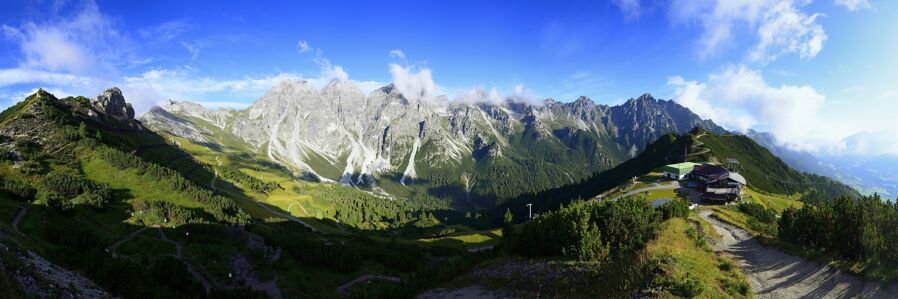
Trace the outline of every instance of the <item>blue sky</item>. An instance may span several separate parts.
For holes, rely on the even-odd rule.
[[[241,107],[253,101],[278,80],[300,77],[322,84],[335,77],[347,77],[368,90],[396,81],[406,87],[457,98],[479,88],[505,95],[520,93],[531,97],[571,101],[584,94],[598,103],[615,104],[648,91],[660,98],[671,98],[730,129],[771,131],[784,143],[815,151],[845,151],[844,137],[855,134],[879,135],[862,146],[898,154],[898,144],[882,136],[898,140],[898,121],[892,116],[898,105],[898,1],[857,0],[674,0],[662,1],[614,0],[610,1],[387,1],[379,2],[325,1],[321,3],[239,1],[219,2],[187,1],[4,1],[0,16],[0,105],[9,106],[39,86],[61,95],[93,95],[112,85],[119,86],[140,112],[165,99],[197,101],[207,106]]]

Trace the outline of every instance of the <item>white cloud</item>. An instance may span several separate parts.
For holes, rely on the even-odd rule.
[[[739,131],[753,129],[772,132],[781,143],[804,149],[815,149],[828,140],[822,140],[827,133],[821,130],[821,120],[818,111],[825,101],[825,97],[810,86],[783,85],[776,87],[768,85],[760,72],[742,67],[731,67],[709,76],[706,82],[688,81],[681,77],[671,77],[667,84],[675,88],[674,100],[704,118],[709,118],[728,129]]]
[[[89,77],[35,70],[24,68],[14,68],[10,69],[0,69],[0,87],[22,84],[41,83],[53,85],[64,85],[68,86],[79,85],[93,85],[96,80]]]
[[[138,114],[144,111],[166,99],[187,100],[207,103],[236,102],[248,102],[258,97],[273,85],[284,80],[293,79],[301,79],[301,75],[288,73],[280,73],[272,76],[260,77],[248,77],[237,79],[221,80],[203,76],[198,70],[188,67],[183,67],[175,69],[158,69],[147,71],[137,76],[125,76],[120,85],[127,100],[133,104]]]
[[[402,59],[406,59],[406,55],[405,54],[402,50],[398,49],[394,49],[390,51],[390,56],[395,58]]]
[[[800,12],[790,2],[782,2],[771,5],[770,10],[766,12],[757,31],[759,41],[749,52],[749,60],[757,63],[766,64],[785,54],[798,53],[800,58],[804,59],[813,58],[822,50],[824,41],[828,38],[821,25],[816,23],[819,14],[806,15]]]
[[[313,53],[313,60],[319,68],[319,73],[317,77],[309,79],[307,79],[311,84],[317,88],[321,88],[328,84],[330,81],[335,79],[340,80],[349,80],[349,75],[341,66],[332,64],[323,54],[322,50],[311,46],[311,44],[306,41],[302,40],[298,42],[298,49],[300,53]],[[368,81],[368,85],[372,84]]]
[[[674,0],[670,3],[669,18],[673,24],[698,24],[704,29],[697,44],[699,56],[704,59],[718,54],[731,45],[739,30],[743,29],[751,32],[756,40],[746,55],[746,61],[757,64],[764,65],[785,54],[798,54],[801,59],[809,59],[815,57],[822,49],[827,37],[822,27],[817,21],[820,14],[807,14],[801,8],[811,1],[797,0]]]
[[[849,11],[857,11],[864,8],[871,8],[870,3],[866,0],[836,0],[833,2],[837,5],[838,5],[846,7]]]
[[[409,66],[405,67],[392,63],[389,66],[393,84],[407,99],[413,102],[424,101],[429,101],[435,99],[437,95],[437,87],[432,78],[432,74],[430,69],[424,68],[417,70],[415,66]]]
[[[308,42],[304,40],[300,40],[297,44],[297,48],[299,52],[300,53],[304,53],[308,52],[312,49],[309,43],[310,42]]]
[[[641,13],[641,6],[639,0],[612,0],[613,4],[619,7],[619,8],[627,19],[634,19],[639,17]]]
[[[877,130],[875,131],[865,131],[854,134],[841,140],[832,147],[828,149],[828,154],[871,157],[879,155],[898,155],[898,130]]]
[[[491,88],[488,92],[483,86],[478,86],[459,93],[453,99],[455,102],[467,104],[485,103],[488,104],[502,104],[506,99],[499,94],[495,87]]]
[[[111,78],[118,74],[118,66],[137,60],[132,56],[130,42],[113,24],[110,17],[103,15],[94,2],[86,2],[80,8],[66,11],[75,11],[69,16],[49,16],[44,23],[27,22],[18,28],[4,25],[3,29],[4,37],[18,44],[23,57],[19,64],[23,68]]]

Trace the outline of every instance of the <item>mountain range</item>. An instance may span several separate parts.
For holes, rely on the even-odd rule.
[[[487,93],[481,93],[482,101],[450,101],[443,97],[432,99],[405,96],[391,84],[366,94],[357,86],[348,80],[333,80],[320,90],[303,80],[286,80],[274,86],[246,109],[207,109],[196,103],[168,101],[138,118],[150,128],[215,148],[232,148],[286,166],[297,176],[312,180],[333,181],[397,197],[423,196],[450,199],[458,206],[471,209],[488,206],[522,194],[541,191],[580,181],[598,172],[609,169],[637,155],[649,144],[668,133],[682,134],[698,126],[713,133],[726,133],[724,129],[710,120],[704,120],[686,108],[670,100],[657,100],[648,93],[616,106],[596,104],[585,96],[568,103],[547,99],[538,104],[531,104],[521,98],[510,97],[500,102],[489,101]]]
[[[898,196],[898,175],[894,174],[894,169],[898,169],[898,157],[891,155],[836,154],[814,153],[789,147],[778,142],[772,134],[750,130],[745,135],[768,149],[775,155],[797,170],[833,178],[854,188],[865,194],[877,193],[887,199],[892,199]],[[863,132],[843,139],[842,143],[849,144],[863,141],[856,140],[865,138]]]

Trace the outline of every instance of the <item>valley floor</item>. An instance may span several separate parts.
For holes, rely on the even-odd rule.
[[[830,266],[787,254],[774,248],[763,246],[747,231],[719,220],[713,216],[713,210],[701,210],[699,215],[713,226],[714,230],[721,236],[713,246],[715,250],[728,252],[733,255],[746,275],[757,298],[898,298],[898,284],[884,286],[877,282],[868,281]]]

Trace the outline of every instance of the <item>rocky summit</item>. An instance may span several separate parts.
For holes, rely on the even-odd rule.
[[[134,118],[135,113],[130,103],[127,103],[120,89],[116,87],[113,87],[97,95],[96,99],[92,101],[92,106],[98,111],[105,115],[105,116],[119,120],[130,120]]]

